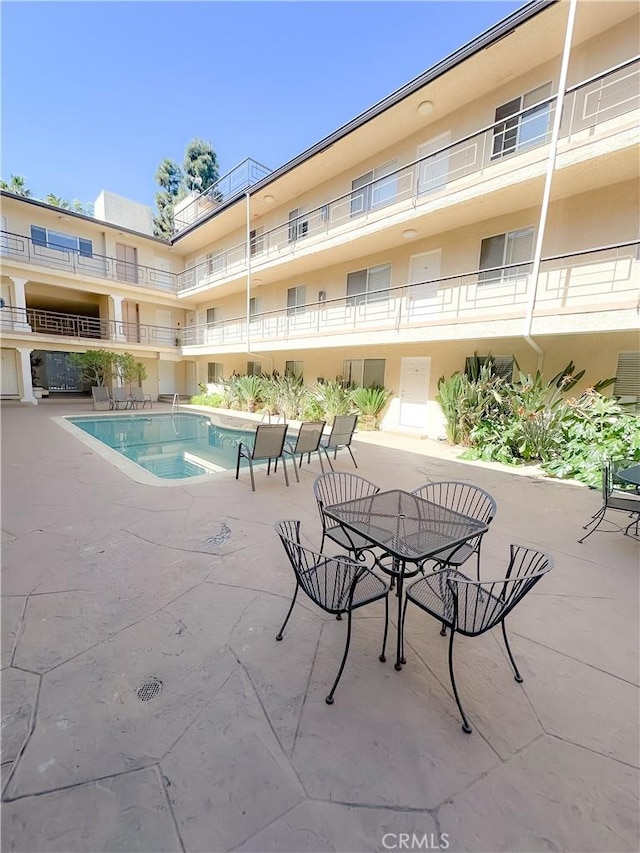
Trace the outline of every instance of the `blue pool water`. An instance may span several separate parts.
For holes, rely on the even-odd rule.
[[[182,479],[225,470],[235,470],[238,442],[243,441],[251,446],[255,428],[239,429],[214,424],[210,417],[197,414],[180,413],[176,414],[132,414],[119,416],[81,417],[68,418],[69,422],[156,476],[165,479]]]

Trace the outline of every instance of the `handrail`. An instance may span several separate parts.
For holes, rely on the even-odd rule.
[[[173,398],[171,412],[172,417],[178,409],[179,407],[179,397],[178,393],[174,393]]]

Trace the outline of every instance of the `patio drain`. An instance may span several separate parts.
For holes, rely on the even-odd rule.
[[[225,524],[227,523],[222,523],[219,532],[214,536],[210,537],[206,540],[207,544],[214,545],[221,545],[227,542],[231,535],[231,529]]]
[[[150,678],[142,683],[137,690],[137,695],[140,701],[145,702],[149,701],[159,694],[162,690],[163,684],[161,680],[154,678]]]

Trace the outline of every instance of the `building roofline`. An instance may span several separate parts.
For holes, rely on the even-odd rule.
[[[500,40],[544,10],[562,0],[530,0],[532,1],[498,22],[413,79],[342,126],[275,170],[242,193],[252,195],[259,192],[285,174],[326,149],[423,87],[479,52]],[[172,244],[187,236],[199,227],[219,214],[221,210],[238,200],[237,196],[188,227],[172,239]]]
[[[5,197],[30,204],[37,207],[42,208],[81,220],[90,223],[94,225],[99,224],[112,229],[122,232],[152,240],[168,247],[171,247],[171,242],[155,235],[142,232],[121,225],[84,214],[75,211],[49,204],[40,200],[12,193],[6,190],[0,189],[0,197]]]

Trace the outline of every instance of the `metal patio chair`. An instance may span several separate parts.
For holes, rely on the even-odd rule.
[[[456,632],[471,637],[480,635],[500,624],[508,656],[513,668],[515,680],[520,684],[523,680],[512,654],[506,633],[505,620],[508,615],[532,588],[553,566],[553,558],[542,552],[512,544],[510,548],[510,561],[504,579],[483,581],[470,579],[454,568],[446,568],[430,574],[414,583],[407,589],[403,617],[409,601],[450,628],[449,649],[449,672],[455,699],[463,721],[462,730],[469,734],[472,730],[461,703],[456,684],[453,665],[453,645]]]
[[[358,467],[350,445],[353,435],[355,431],[358,419],[358,415],[341,415],[335,417],[332,426],[330,434],[322,439],[320,445],[320,449],[324,452],[332,472],[333,466],[328,452],[333,451],[334,461],[337,456],[337,452],[340,447],[346,447],[356,468]]]
[[[282,459],[285,481],[288,488],[289,482],[284,453],[284,446],[288,424],[259,424],[256,429],[253,445],[241,441],[238,446],[236,473],[236,481],[239,477],[240,463],[242,456],[248,460],[251,479],[252,491],[255,491],[255,483],[253,467],[253,461],[267,461],[267,475],[270,475],[271,461],[275,462],[274,471],[276,468],[278,459]]]
[[[493,520],[497,511],[496,501],[489,493],[479,487],[464,481],[440,481],[427,483],[411,492],[422,498],[488,524]],[[463,545],[442,552],[433,558],[441,567],[450,566],[458,568],[475,554],[477,563],[477,577],[480,578],[480,551],[483,533]]]
[[[356,559],[360,558],[363,551],[373,547],[371,542],[362,536],[352,532],[348,532],[336,521],[325,515],[323,507],[373,495],[380,491],[379,487],[361,476],[349,473],[331,471],[318,476],[313,485],[313,491],[316,499],[323,530],[320,551],[323,552],[324,542],[327,537],[354,555]]]
[[[624,535],[638,536],[638,526],[640,522],[640,496],[634,487],[625,486],[624,482],[618,478],[618,473],[635,463],[627,459],[609,459],[602,465],[602,506],[582,528],[589,531],[577,543],[581,543],[597,529],[605,518],[607,511],[611,510],[627,513],[631,520],[623,531]],[[621,529],[616,526],[614,531],[608,530],[602,532],[617,532]],[[635,534],[630,534],[629,530],[635,526]]]
[[[309,422],[301,423],[295,443],[289,440],[285,441],[285,452],[292,457],[293,464],[297,479],[299,480],[296,467],[296,456],[300,456],[298,468],[302,466],[302,461],[305,453],[310,464],[311,454],[317,452],[319,459],[322,472],[324,473],[324,466],[319,447],[326,421]]]
[[[111,397],[107,386],[92,386],[93,410],[107,410],[113,408]]]
[[[129,396],[123,387],[114,387],[111,392],[112,408],[118,410],[121,408],[126,409],[133,408],[133,401],[130,394]]]
[[[140,406],[144,409],[148,402],[151,409],[152,407],[152,401],[151,394],[145,393],[141,387],[134,387],[131,391],[131,398],[133,407],[137,409],[139,404],[143,404]]]
[[[328,557],[303,546],[300,541],[300,520],[284,520],[274,524],[295,574],[296,586],[285,620],[276,637],[279,642],[283,639],[283,632],[287,624],[295,603],[299,588],[322,610],[339,618],[347,613],[347,633],[345,647],[336,678],[325,700],[328,704],[333,704],[335,691],[342,675],[349,651],[352,627],[352,614],[354,610],[381,599],[385,600],[385,622],[382,649],[379,659],[384,662],[388,629],[388,585],[364,566],[343,555]]]

